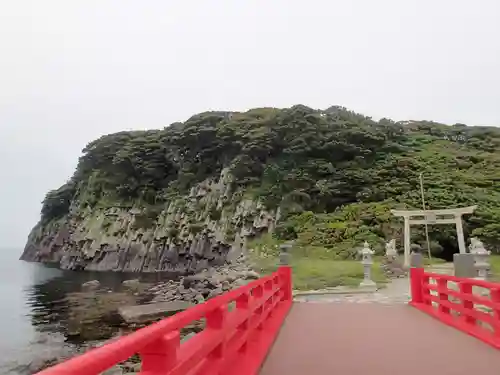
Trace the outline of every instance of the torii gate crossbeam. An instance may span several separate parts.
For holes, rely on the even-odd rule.
[[[465,254],[467,251],[464,237],[462,219],[462,215],[467,214],[472,214],[477,207],[476,205],[467,207],[460,208],[433,210],[391,210],[391,212],[395,217],[404,217],[404,264],[407,268],[410,263],[410,249],[411,245],[410,234],[410,229],[411,225],[434,224],[455,224],[459,250],[461,254]]]

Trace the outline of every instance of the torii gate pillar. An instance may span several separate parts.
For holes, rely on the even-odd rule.
[[[436,210],[415,210],[411,211],[401,210],[391,210],[391,213],[397,217],[404,217],[404,263],[405,267],[409,267],[410,263],[411,233],[410,229],[412,224],[414,225],[431,224],[455,224],[457,236],[459,251],[461,254],[465,254],[467,250],[464,237],[462,219],[462,215],[467,214],[472,214],[477,207],[478,206],[468,206],[470,207]]]

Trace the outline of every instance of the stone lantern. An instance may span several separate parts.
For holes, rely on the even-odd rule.
[[[470,252],[474,257],[474,265],[476,269],[477,273],[477,278],[483,280],[487,280],[488,272],[490,268],[489,259],[491,252],[486,250],[483,244],[479,239],[475,238],[471,238],[471,243],[469,247]]]
[[[361,264],[363,265],[364,275],[364,280],[360,283],[360,287],[373,287],[377,284],[371,279],[371,269],[373,262],[372,256],[374,253],[374,251],[370,249],[369,244],[365,240],[363,249],[359,252],[362,256]]]
[[[392,239],[392,240],[386,243],[386,251],[385,255],[388,260],[394,260],[397,256],[396,244],[396,240],[394,239]]]

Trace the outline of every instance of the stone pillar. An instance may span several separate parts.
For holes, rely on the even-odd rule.
[[[475,265],[474,254],[470,253],[463,254],[457,253],[453,255],[454,271],[454,276],[458,277],[471,278],[476,277],[477,273],[476,272]]]
[[[455,215],[456,228],[459,250],[460,254],[465,254],[467,253],[466,248],[464,237],[462,220],[462,216],[460,215]]]
[[[419,268],[423,267],[423,256],[421,253],[417,252],[412,252],[410,258],[410,266],[413,268]]]
[[[285,243],[280,245],[280,251],[279,262],[281,266],[285,266],[290,264],[290,259],[291,255],[290,255],[289,251],[292,247],[292,244],[290,243]]]
[[[363,249],[359,252],[362,256],[362,260],[361,262],[363,266],[364,274],[364,280],[360,283],[360,287],[372,287],[376,286],[375,282],[371,278],[371,269],[373,262],[372,255],[375,253],[369,248],[369,244],[365,240]]]
[[[404,216],[404,267],[409,269],[410,265],[410,253],[411,241],[410,234],[411,236],[410,227],[409,216]]]

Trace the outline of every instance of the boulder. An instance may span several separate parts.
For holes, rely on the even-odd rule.
[[[119,308],[118,311],[119,315],[123,318],[126,323],[142,323],[156,320],[165,317],[173,315],[190,307],[195,306],[192,303],[175,299],[174,301],[164,302],[133,306],[124,306]]]
[[[100,282],[97,280],[92,280],[82,284],[82,291],[93,291],[99,289],[100,285]]]
[[[209,283],[215,287],[217,287],[227,280],[227,275],[224,275],[219,273],[215,273],[208,281],[209,281]]]
[[[205,302],[205,299],[202,294],[197,294],[194,299],[195,299],[198,304]]]
[[[243,286],[249,283],[251,281],[249,280],[244,280],[240,278],[240,279],[235,280],[233,284],[233,285],[235,288]]]
[[[250,270],[245,273],[245,278],[253,280],[258,279],[261,277],[260,274],[255,271],[251,270]]]
[[[226,277],[227,281],[231,282],[231,283],[238,279],[240,275],[239,274],[239,273],[234,270],[229,270]]]
[[[101,373],[103,375],[121,375],[123,374],[123,370],[118,366],[115,366]]]
[[[187,276],[182,279],[182,283],[184,287],[185,288],[189,288],[197,283],[205,281],[207,276],[203,274],[197,274],[193,275]]]
[[[168,290],[165,294],[164,292],[164,296],[168,298],[173,298],[175,296],[176,292],[175,290]]]
[[[122,282],[122,286],[126,289],[130,290],[135,291],[140,289],[142,285],[140,281],[137,279],[132,279],[130,280],[126,280]]]
[[[34,374],[46,369],[58,363],[60,359],[56,358],[50,358],[46,359],[36,359],[29,363],[29,365],[25,366],[20,366],[26,368],[18,369],[21,373],[32,374]]]
[[[224,281],[221,285],[223,291],[229,291],[231,289],[231,285],[228,280]]]
[[[203,288],[199,290],[199,294],[200,294],[206,298],[208,297],[211,291],[211,289],[209,288]]]
[[[139,374],[141,370],[141,363],[133,363],[129,361],[125,361],[127,362],[122,363],[120,367],[121,367],[122,374],[129,374],[127,375]]]
[[[211,290],[208,296],[208,299],[212,298],[219,295],[223,293],[223,291],[221,287],[218,287],[218,288]]]

